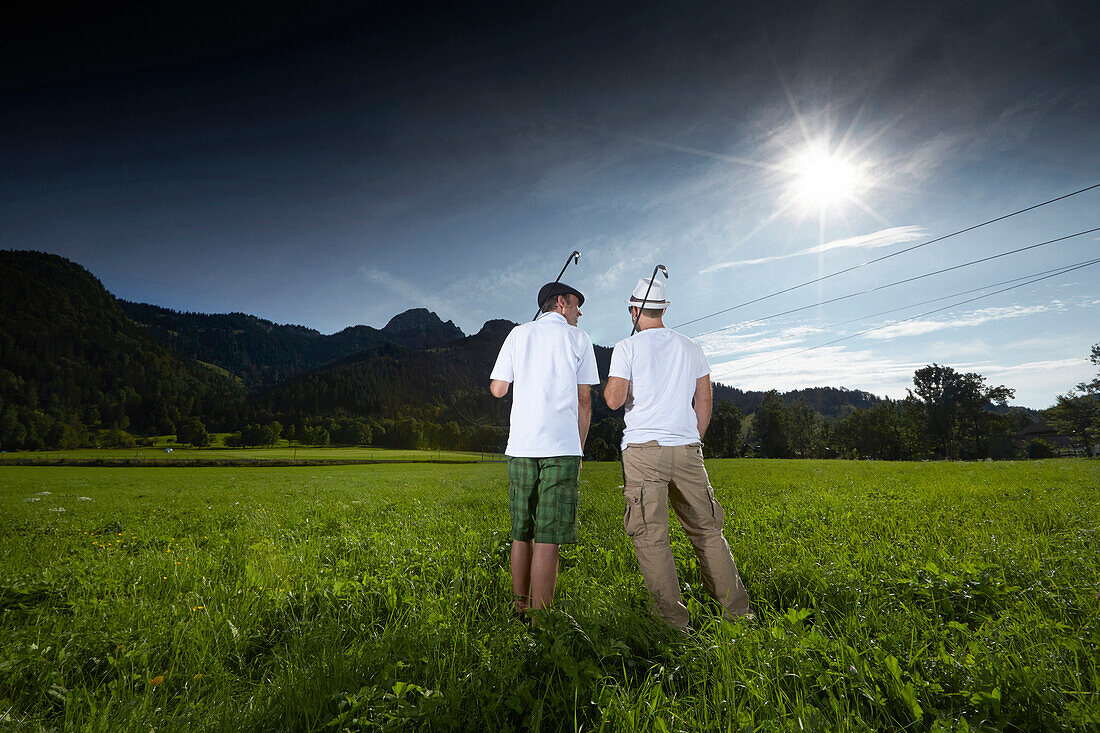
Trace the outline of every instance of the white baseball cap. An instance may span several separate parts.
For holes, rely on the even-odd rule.
[[[625,301],[628,305],[650,309],[665,309],[671,304],[666,298],[666,286],[664,280],[654,279],[651,287],[649,278],[640,278],[634,290],[630,299]]]

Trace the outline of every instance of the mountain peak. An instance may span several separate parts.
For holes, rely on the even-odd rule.
[[[511,321],[503,319],[493,319],[485,322],[480,331],[476,334],[477,336],[503,342],[504,339],[508,334],[517,324]]]
[[[381,331],[398,344],[415,349],[432,348],[442,346],[464,337],[464,333],[451,321],[442,321],[437,314],[425,308],[414,308],[394,316]]]

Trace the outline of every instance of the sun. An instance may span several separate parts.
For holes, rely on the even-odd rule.
[[[834,153],[830,153],[819,148],[812,147],[793,158],[788,167],[793,174],[792,185],[792,192],[800,203],[807,208],[820,209],[830,209],[840,207],[856,198],[865,185],[859,166],[854,162]]]

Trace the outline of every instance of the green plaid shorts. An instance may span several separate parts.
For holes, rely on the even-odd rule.
[[[512,538],[521,541],[533,540],[537,543],[564,544],[577,542],[576,517],[579,493],[578,488],[579,456],[559,456],[544,458],[508,457],[508,468]]]

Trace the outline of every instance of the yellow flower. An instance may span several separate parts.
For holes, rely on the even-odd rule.
[[[150,685],[155,687],[160,684],[164,681],[164,675],[158,675],[149,680]]]
[[[196,673],[193,677],[193,681],[197,681],[201,680],[203,676],[202,673]]]

